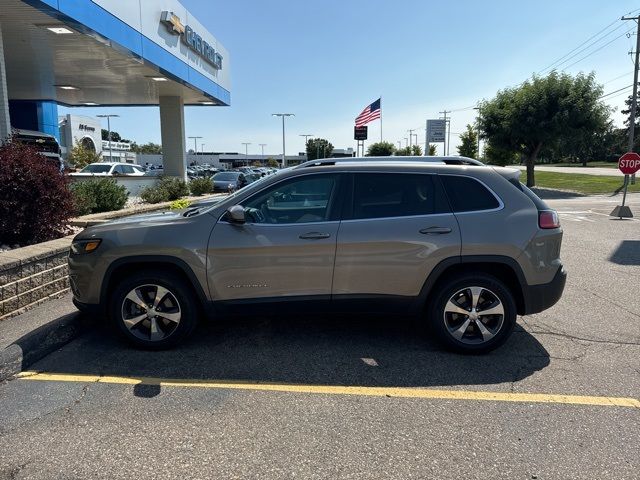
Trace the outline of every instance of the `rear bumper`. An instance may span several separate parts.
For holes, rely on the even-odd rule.
[[[567,275],[564,267],[560,267],[558,271],[551,282],[545,284],[526,286],[523,289],[523,293],[525,306],[525,310],[524,314],[527,315],[541,312],[553,306],[560,299],[565,287]]]

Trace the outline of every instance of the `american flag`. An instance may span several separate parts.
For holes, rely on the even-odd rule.
[[[368,106],[356,117],[355,122],[356,127],[364,126],[374,120],[381,118],[381,99],[378,99]]]

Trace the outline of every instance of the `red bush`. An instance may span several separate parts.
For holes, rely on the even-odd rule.
[[[14,244],[25,245],[49,240],[61,236],[64,232],[66,222],[73,213],[73,201],[68,186],[68,179],[60,173],[57,165],[40,154],[32,147],[15,142],[0,145],[0,244]]]

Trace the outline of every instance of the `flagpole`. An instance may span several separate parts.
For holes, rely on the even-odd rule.
[[[383,137],[382,120],[382,100],[381,102],[382,97],[380,95],[380,141],[382,142]]]

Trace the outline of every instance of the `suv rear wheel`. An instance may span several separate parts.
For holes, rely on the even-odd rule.
[[[167,272],[146,271],[128,277],[121,282],[112,293],[109,303],[109,315],[112,322],[125,339],[136,346],[151,349],[160,349],[172,347],[186,338],[193,330],[197,323],[197,306],[195,297],[189,287],[179,276]]]
[[[512,292],[498,278],[482,273],[458,275],[438,288],[429,309],[429,320],[432,328],[444,345],[453,350],[464,353],[482,353],[490,351],[503,344],[511,334],[516,322],[516,305]]]

